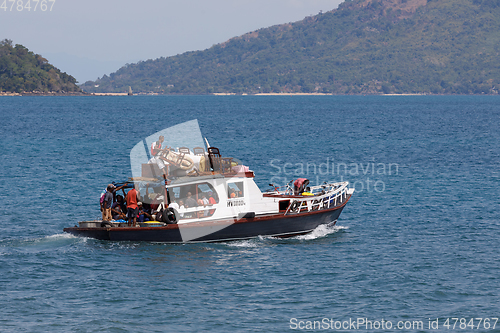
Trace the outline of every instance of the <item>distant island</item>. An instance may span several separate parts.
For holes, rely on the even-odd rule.
[[[377,94],[498,94],[500,87],[500,0],[347,0],[335,10],[308,17],[298,22],[257,30],[229,40],[203,51],[189,52],[180,55],[126,65],[115,72],[93,81],[86,82],[80,87],[87,92],[127,92],[130,85],[135,93],[168,94],[249,94],[272,93]]]
[[[17,44],[13,46],[12,40],[6,39],[0,41],[0,95],[14,95],[18,94],[29,95],[81,95],[85,93],[76,84],[76,79],[72,76],[62,72],[49,63],[47,59],[30,51],[24,46]]]
[[[116,72],[78,86],[74,77],[61,71],[49,63],[47,59],[8,39],[0,40],[0,95],[18,94],[29,95],[49,94],[68,95],[128,95],[131,90],[136,94],[214,94],[218,95],[249,94],[255,95],[272,94],[500,94],[500,0],[347,0],[334,10],[307,17],[301,21],[273,26],[248,33],[202,51],[198,51],[125,65]]]

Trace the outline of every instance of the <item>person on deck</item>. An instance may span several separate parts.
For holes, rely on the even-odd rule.
[[[126,218],[126,214],[124,213],[122,208],[119,202],[118,201],[114,203],[111,208],[111,213],[114,220],[125,220]]]
[[[121,212],[126,213],[127,211],[127,207],[126,203],[124,199],[124,196],[120,195],[117,195],[116,198],[116,202],[113,206],[112,208],[114,208],[115,204],[118,204],[121,210]]]
[[[206,195],[204,194],[202,194],[202,202],[204,207],[209,206],[209,200],[208,200]],[[209,214],[209,210],[204,210],[203,214],[204,216],[208,216]]]
[[[190,192],[188,192],[185,200],[184,203],[185,208],[193,208],[198,206],[197,200],[192,197],[192,193]],[[186,217],[190,217],[188,218],[194,217],[198,213],[193,212],[191,213],[186,213]]]
[[[103,222],[107,222],[111,221],[112,217],[111,211],[111,207],[113,203],[113,194],[115,187],[114,185],[110,184],[107,186],[107,190],[104,196],[101,209],[102,209],[102,220]]]
[[[294,195],[300,195],[302,194],[309,183],[309,180],[305,178],[298,178],[294,183]]]
[[[152,143],[150,148],[151,154],[151,158],[148,162],[148,164],[155,164],[159,167],[158,168],[162,171],[164,178],[169,170],[165,168],[168,166],[168,163],[164,162],[158,155],[162,152],[163,148],[162,149],[162,144],[164,141],[164,137],[160,136],[158,141],[156,141]]]
[[[171,202],[168,206],[168,208],[172,208],[178,211],[179,211],[179,204],[175,201]]]
[[[181,200],[180,199],[178,203],[179,207],[178,211],[181,218],[184,218],[184,214],[185,210],[184,202]]]
[[[141,222],[152,221],[153,219],[152,215],[150,214],[148,209],[145,207],[144,206],[142,202],[138,202],[138,218],[139,222]]]
[[[133,188],[127,193],[126,200],[127,204],[127,208],[128,226],[131,226],[133,220],[133,225],[135,228],[137,219],[138,211],[138,204],[137,206],[139,193],[135,188]]]
[[[198,205],[196,200],[192,197],[192,193],[190,192],[187,193],[187,199],[186,197],[185,204],[186,208],[188,208],[197,207]]]
[[[162,144],[164,141],[164,136],[159,136],[159,140],[151,144],[151,156],[156,156],[162,149]]]
[[[209,198],[209,204],[210,206],[215,204],[217,203],[215,199],[214,200],[213,192],[211,191],[208,192]],[[213,215],[213,214],[215,211],[215,209],[211,209],[210,211],[209,209],[209,216]]]

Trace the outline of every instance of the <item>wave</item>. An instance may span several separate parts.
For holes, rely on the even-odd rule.
[[[64,243],[69,240],[86,240],[86,238],[77,237],[67,233],[59,233],[52,235],[44,236],[36,238],[30,238],[22,240],[21,242],[35,245],[44,244],[52,244],[56,243],[65,242]]]
[[[242,247],[249,248],[247,247],[253,248],[258,247],[262,245],[262,241],[267,238],[266,237],[258,236],[258,237],[250,239],[227,242],[226,245],[233,247]]]
[[[56,234],[43,237],[42,239],[77,239],[81,238],[68,233],[59,233],[61,234]]]
[[[291,237],[287,238],[283,238],[270,236],[260,236],[250,239],[245,240],[231,241],[223,244],[232,247],[236,247],[253,248],[262,246],[265,243],[274,243],[277,241],[281,242],[291,240],[314,240],[326,237],[331,234],[336,233],[340,231],[349,229],[349,227],[343,226],[337,226],[332,223],[330,224],[320,225],[308,234]]]
[[[336,233],[342,230],[346,230],[350,228],[349,227],[343,226],[338,226],[331,224],[327,224],[325,225],[320,225],[310,233],[293,237],[290,239],[307,240],[312,240],[325,237],[331,234]]]
[[[65,233],[59,233],[57,234],[44,236],[24,238],[11,238],[0,241],[0,255],[3,255],[11,253],[30,253],[47,252],[52,251],[57,248],[62,248],[75,243],[75,241],[85,243],[88,239],[78,237]]]

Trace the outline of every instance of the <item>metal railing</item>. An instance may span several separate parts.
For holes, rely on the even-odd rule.
[[[284,215],[301,213],[307,211],[307,212],[325,209],[341,205],[346,199],[349,191],[348,182],[342,182],[340,183],[335,183],[316,186],[311,187],[312,196],[305,196],[302,198],[294,198],[290,203]]]

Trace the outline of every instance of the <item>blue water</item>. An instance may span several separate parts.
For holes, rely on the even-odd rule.
[[[492,96],[335,97],[205,96],[133,97],[0,97],[0,167],[0,332],[284,332],[318,321],[345,322],[365,318],[371,321],[390,321],[394,327],[372,331],[387,332],[397,331],[397,322],[422,321],[424,328],[407,326],[406,332],[456,331],[500,332],[500,323],[488,330],[478,320],[462,329],[444,326],[446,318],[500,318],[500,213],[500,98]],[[105,184],[130,177],[129,151],[137,142],[161,129],[197,118],[204,136],[226,156],[238,157],[255,171],[257,184],[266,190],[269,182],[282,182],[304,175],[315,185],[324,181],[349,180],[357,189],[335,227],[321,228],[306,236],[288,239],[262,238],[227,243],[172,245],[131,242],[113,243],[64,235],[62,228],[99,216],[98,199]],[[438,330],[429,329],[429,320],[438,320]],[[371,331],[363,326],[342,331]]]

